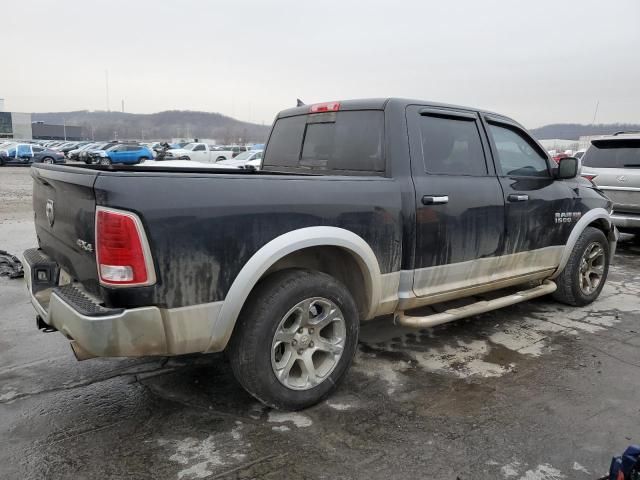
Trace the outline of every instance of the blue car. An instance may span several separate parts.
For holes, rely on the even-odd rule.
[[[104,151],[100,151],[100,155],[98,163],[101,165],[122,164],[137,164],[154,158],[153,152],[146,146],[135,144],[117,144]]]

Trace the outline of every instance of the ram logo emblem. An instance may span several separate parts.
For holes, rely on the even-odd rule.
[[[54,204],[53,200],[49,199],[48,198],[46,205],[45,211],[46,213],[46,217],[51,228],[52,227],[53,227],[55,220],[55,213]]]

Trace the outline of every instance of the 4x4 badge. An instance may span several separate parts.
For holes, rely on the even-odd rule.
[[[46,204],[46,208],[45,210],[47,219],[50,226],[53,227],[55,219],[55,215],[54,204],[53,200],[48,199]]]

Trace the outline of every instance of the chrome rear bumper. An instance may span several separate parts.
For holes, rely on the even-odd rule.
[[[213,327],[224,302],[217,302],[173,309],[164,309],[154,306],[129,309],[111,309],[103,306],[79,284],[57,286],[57,274],[50,274],[49,284],[38,280],[38,269],[46,270],[47,265],[56,265],[40,250],[31,249],[24,252],[24,276],[33,306],[44,322],[62,333],[75,343],[74,352],[77,346],[86,353],[85,358],[95,357],[129,357],[159,355],[174,355],[206,351],[213,337]]]

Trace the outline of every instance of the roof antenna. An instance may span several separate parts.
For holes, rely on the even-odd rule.
[[[303,106],[306,104],[303,101],[298,98],[297,100],[296,98],[296,106],[299,107]]]

